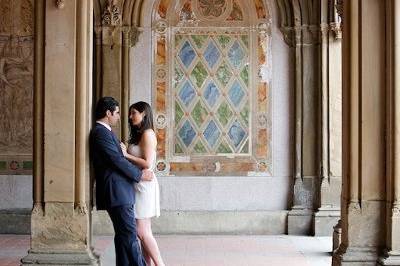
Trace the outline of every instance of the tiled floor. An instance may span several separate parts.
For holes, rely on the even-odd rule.
[[[193,236],[185,235],[181,236],[169,235],[167,236],[158,236],[157,239],[164,259],[167,266],[244,266],[248,265],[255,266],[277,265],[294,266],[321,266],[330,265],[331,259],[331,237],[313,237],[291,236],[280,235],[278,236]],[[5,235],[0,235],[0,266],[4,266],[19,265],[19,258],[23,257],[29,247],[29,236]],[[95,237],[95,247],[98,253],[102,253],[102,266],[114,266],[114,249],[112,237]]]

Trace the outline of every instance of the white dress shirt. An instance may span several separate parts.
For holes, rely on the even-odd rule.
[[[111,127],[109,127],[111,126],[105,123],[100,121],[96,121],[96,123],[100,124],[107,128],[108,130],[112,131]]]

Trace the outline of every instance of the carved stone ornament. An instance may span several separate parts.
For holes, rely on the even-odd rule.
[[[159,69],[156,71],[157,78],[161,80],[164,80],[166,76],[166,72],[165,69],[161,69],[163,68]]]
[[[168,26],[167,22],[163,20],[158,20],[160,21],[157,21],[155,25],[155,29],[157,33],[162,34],[166,33],[166,31],[168,27]]]
[[[258,170],[261,172],[266,172],[268,169],[268,164],[264,161],[259,161],[257,165]]]
[[[85,203],[78,203],[75,208],[75,211],[80,215],[85,215],[89,212],[88,211],[87,207]]]
[[[204,19],[208,20],[223,19],[227,17],[225,16],[228,16],[232,9],[232,0],[197,0],[196,2],[196,6],[195,13],[200,20]]]
[[[165,128],[167,120],[165,114],[157,114],[156,119],[156,127],[160,129],[161,129]]]
[[[268,122],[266,114],[259,114],[258,117],[258,123],[260,127],[266,127]]]
[[[65,0],[56,0],[56,7],[59,9],[63,9],[65,6]]]
[[[337,12],[341,20],[340,23],[343,19],[343,0],[337,0],[335,6]]]
[[[167,161],[161,160],[156,163],[156,169],[157,173],[162,174],[168,174],[169,170],[169,163],[165,162]]]
[[[342,38],[342,32],[341,23],[340,23],[335,22],[330,24],[330,30],[334,33],[336,41],[337,40],[343,39]]]
[[[271,30],[270,23],[266,23],[262,22],[264,23],[260,23],[257,25],[258,31],[259,29],[259,33],[264,34],[270,34]]]
[[[139,28],[134,26],[132,27],[131,28],[129,35],[130,33],[130,45],[131,47],[135,46],[138,41],[139,41],[139,37],[141,33],[142,32],[138,29]]]
[[[198,0],[199,2],[199,9],[201,13],[204,17],[217,17],[221,16],[224,12],[227,6],[227,2],[224,0]]]
[[[103,12],[102,19],[102,24],[105,26],[117,26],[121,25],[122,21],[122,17],[119,6],[115,3],[117,1],[113,0],[109,0]]]

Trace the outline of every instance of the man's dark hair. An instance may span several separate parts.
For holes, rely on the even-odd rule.
[[[112,97],[101,97],[97,103],[95,111],[95,119],[98,120],[104,118],[106,115],[107,110],[108,110],[112,113],[115,111],[117,106],[119,106],[119,103]]]

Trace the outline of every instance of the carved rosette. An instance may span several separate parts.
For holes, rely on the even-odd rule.
[[[161,175],[168,175],[169,173],[170,167],[169,163],[164,160],[158,160],[156,164],[156,174]]]
[[[160,114],[157,114],[155,121],[156,121],[156,127],[160,129],[164,129],[166,127],[167,121],[166,115],[162,113],[158,113]]]

